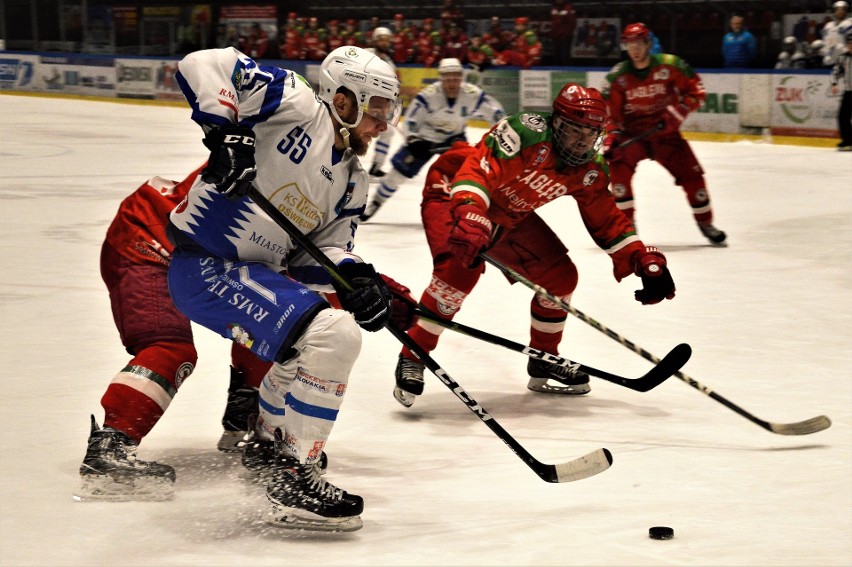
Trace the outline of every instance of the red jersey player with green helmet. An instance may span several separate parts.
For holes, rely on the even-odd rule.
[[[598,90],[570,83],[563,86],[553,104],[553,113],[525,112],[502,119],[474,146],[458,142],[438,159],[429,170],[424,188],[421,215],[434,262],[431,280],[419,301],[425,308],[451,321],[485,269],[478,255],[484,251],[568,303],[577,284],[578,274],[563,242],[534,210],[563,195],[574,197],[589,235],[612,259],[615,279],[620,280],[634,273],[642,278],[644,288],[636,292],[636,299],[646,305],[675,297],[675,286],[661,251],[643,244],[629,219],[618,209],[610,192],[607,164],[598,153],[602,143],[607,112],[606,102]],[[588,376],[573,369],[533,359],[528,362],[529,390],[559,394],[584,394],[590,392]],[[531,348],[557,354],[568,312],[540,295],[531,301]],[[395,397],[402,404],[409,407],[423,390],[423,366],[408,349],[402,349],[397,367]],[[435,350],[443,327],[421,319],[408,333],[425,351]]]
[[[635,208],[632,181],[638,163],[645,159],[654,159],[675,177],[675,183],[683,188],[701,233],[714,244],[723,245],[727,235],[713,225],[713,214],[702,168],[690,146],[680,133],[679,127],[689,113],[695,111],[705,99],[706,94],[699,75],[681,58],[670,54],[651,54],[651,32],[642,22],[626,25],[621,37],[622,47],[627,53],[628,59],[617,64],[606,77],[607,84],[603,92],[609,103],[610,112],[603,152],[610,165],[613,193],[619,208],[632,220]],[[619,143],[656,129],[651,135],[624,147],[619,147]]]

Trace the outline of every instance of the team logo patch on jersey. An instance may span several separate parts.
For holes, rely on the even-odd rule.
[[[529,129],[539,133],[544,132],[547,128],[547,122],[543,117],[537,114],[529,114],[525,113],[520,116],[520,122]]]
[[[509,126],[508,122],[503,121],[495,128],[490,135],[496,142],[503,153],[509,156],[517,154],[521,148],[521,143],[520,136]]]
[[[194,369],[194,365],[188,362],[185,362],[177,369],[175,377],[175,388],[179,388],[186,378],[190,376]]]
[[[599,174],[599,172],[595,170],[591,170],[586,173],[583,180],[583,185],[587,187],[592,185],[596,180]]]
[[[245,328],[238,324],[232,323],[227,326],[230,337],[234,342],[249,348],[253,345],[254,339],[251,335]]]
[[[317,228],[323,222],[323,214],[318,206],[307,198],[296,183],[291,183],[273,191],[268,200],[292,222],[304,232],[309,232]]]

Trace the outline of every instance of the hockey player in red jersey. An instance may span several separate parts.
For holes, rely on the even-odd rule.
[[[621,37],[622,47],[627,51],[628,59],[616,65],[607,76],[607,84],[603,91],[609,103],[610,114],[603,151],[611,167],[612,190],[619,208],[633,221],[635,207],[632,182],[638,163],[646,158],[655,160],[672,174],[676,184],[683,188],[700,231],[714,244],[723,245],[727,235],[713,225],[713,214],[702,168],[690,146],[680,133],[679,127],[689,113],[695,111],[702,103],[706,95],[700,78],[685,61],[672,54],[651,54],[652,39],[650,31],[643,23],[633,23],[625,27]],[[621,148],[619,144],[633,137],[655,129],[660,129],[640,141]]]
[[[606,103],[599,91],[574,84],[565,84],[554,101],[552,113],[525,112],[502,119],[474,146],[458,142],[437,160],[427,174],[421,208],[422,218],[433,259],[432,279],[419,301],[425,308],[451,321],[485,269],[478,254],[484,251],[568,303],[577,284],[578,273],[563,243],[534,210],[564,194],[574,197],[585,225],[595,242],[612,257],[616,281],[635,273],[645,286],[634,295],[642,304],[654,304],[674,297],[675,287],[662,252],[641,242],[628,218],[620,212],[608,190],[609,178],[606,162],[597,154],[603,139],[607,110]],[[559,394],[584,394],[590,391],[588,374],[532,358],[528,364],[529,390]],[[535,296],[531,303],[530,347],[556,354],[568,313],[542,296]],[[423,390],[423,364],[405,347],[397,363],[395,398],[408,407]],[[427,352],[436,348],[443,327],[421,319],[408,333]]]
[[[125,500],[164,499],[172,496],[175,473],[171,466],[135,459],[136,447],[161,418],[181,386],[194,370],[197,359],[190,322],[171,302],[167,281],[167,271],[173,247],[166,237],[165,228],[169,212],[184,198],[201,170],[197,169],[180,183],[159,177],[149,179],[123,201],[107,232],[101,254],[101,275],[108,289],[114,319],[123,345],[133,358],[111,381],[100,401],[106,413],[102,429],[97,426],[94,415],[87,453],[80,470],[82,483],[75,496],[84,500]],[[231,377],[226,410],[222,420],[224,431],[218,447],[224,452],[239,451],[238,443],[247,432],[248,415],[257,412],[257,389],[271,363],[262,361],[244,347],[233,342]]]

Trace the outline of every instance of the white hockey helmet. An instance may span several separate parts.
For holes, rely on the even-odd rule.
[[[336,119],[346,127],[354,128],[358,125],[365,113],[377,119],[385,121],[392,125],[396,124],[401,114],[400,83],[393,69],[376,55],[362,48],[354,46],[342,46],[332,51],[323,61],[320,68],[319,88],[318,97],[328,103]],[[350,124],[342,120],[331,103],[334,96],[342,86],[354,94],[358,105],[358,115],[355,121]]]
[[[842,8],[848,11],[849,7],[849,3],[844,0],[838,0],[832,4],[832,8],[835,9]]]
[[[463,73],[463,67],[459,59],[455,58],[445,58],[440,60],[438,67],[439,74],[458,73],[460,74]]]
[[[387,39],[392,40],[393,36],[392,32],[389,28],[380,26],[375,28],[372,33],[372,39],[374,40],[382,37],[386,37]]]

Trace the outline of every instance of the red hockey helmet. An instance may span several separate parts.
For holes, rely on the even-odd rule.
[[[552,123],[554,131],[554,144],[560,159],[569,165],[579,165],[590,161],[599,150],[603,142],[608,111],[607,103],[600,92],[594,88],[568,83],[563,86],[553,103]]]
[[[621,39],[622,48],[624,49],[624,45],[631,42],[639,41],[650,42],[651,31],[644,23],[639,22],[626,25],[622,32]]]
[[[520,25],[527,26],[530,20],[526,17],[519,17],[515,19],[515,25]]]

